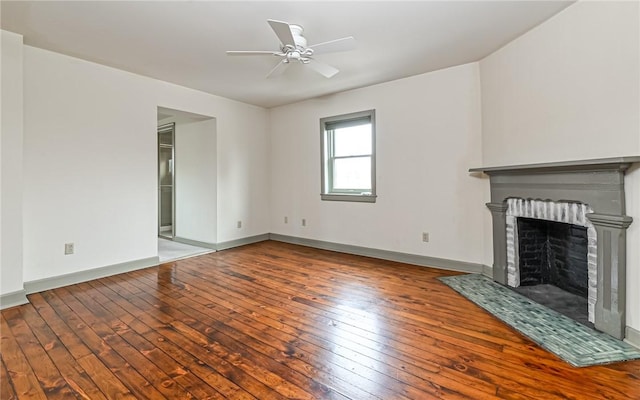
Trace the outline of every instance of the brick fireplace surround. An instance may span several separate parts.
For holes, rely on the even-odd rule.
[[[493,280],[503,284],[508,284],[507,227],[507,199],[539,200],[566,203],[580,203],[588,206],[590,212],[586,216],[595,229],[597,237],[597,276],[594,324],[597,329],[623,340],[625,333],[626,286],[626,230],[633,219],[625,214],[624,172],[634,163],[640,162],[640,156],[537,164],[498,167],[472,168],[469,172],[483,172],[490,176],[491,200],[487,205],[491,212],[493,221]]]

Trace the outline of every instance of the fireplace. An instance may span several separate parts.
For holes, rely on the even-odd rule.
[[[588,244],[587,228],[576,225],[542,220],[538,219],[518,218],[517,223],[519,258],[519,286],[532,286],[546,284],[551,284],[576,295],[588,298]]]
[[[595,307],[597,296],[597,237],[595,228],[587,216],[594,211],[587,204],[558,201],[548,201],[514,198],[508,198],[506,214],[507,284],[526,296],[582,323],[592,327],[595,319]]]
[[[588,318],[597,329],[620,339],[624,338],[625,330],[626,294],[626,229],[633,220],[625,214],[624,173],[632,163],[640,162],[640,157],[621,157],[617,158],[500,167],[474,168],[470,172],[484,172],[490,176],[491,192],[491,202],[486,204],[492,213],[493,225],[493,279],[502,284],[518,287],[521,283],[520,252],[517,245],[519,219],[534,219],[572,225],[583,228],[587,235],[586,243],[587,249],[587,288]],[[557,228],[579,230],[579,228]]]

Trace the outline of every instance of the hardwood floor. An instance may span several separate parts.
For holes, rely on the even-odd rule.
[[[438,399],[640,399],[640,361],[575,369],[529,341],[435,279],[449,272],[269,241],[31,295],[30,304],[5,310],[1,314],[0,398],[165,399]]]

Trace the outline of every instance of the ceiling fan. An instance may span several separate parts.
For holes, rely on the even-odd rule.
[[[268,20],[269,24],[279,39],[281,44],[279,51],[226,51],[227,55],[238,56],[276,56],[282,58],[267,75],[266,77],[271,78],[282,74],[291,63],[296,61],[309,67],[327,78],[334,76],[339,70],[333,66],[317,61],[312,57],[318,54],[351,50],[355,47],[355,39],[352,37],[346,37],[309,46],[303,34],[303,30],[302,26],[274,20]]]

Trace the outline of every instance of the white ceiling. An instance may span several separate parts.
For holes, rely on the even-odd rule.
[[[23,34],[25,44],[88,60],[218,95],[265,107],[270,107],[410,76],[479,60],[570,5],[572,1],[332,1],[171,1],[1,1],[1,29]],[[267,23],[267,18],[303,25],[309,45],[347,36],[355,36],[358,49],[348,52],[318,55],[316,59],[339,68],[341,72],[329,80],[301,65],[294,65],[278,78],[264,79],[278,60],[274,57],[228,57],[225,50],[278,50],[279,41]]]

